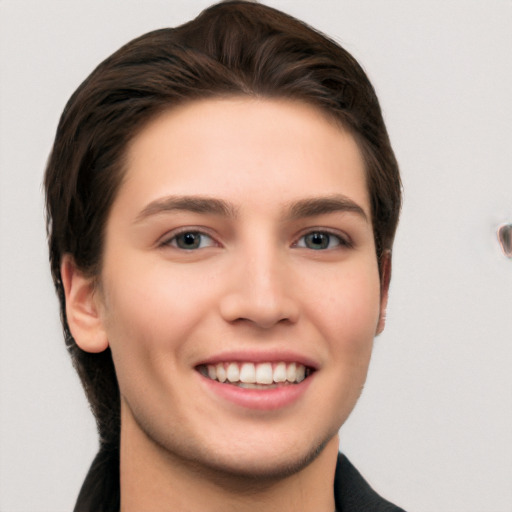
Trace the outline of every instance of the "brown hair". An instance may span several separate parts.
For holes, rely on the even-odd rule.
[[[337,120],[354,135],[365,158],[374,234],[379,262],[383,252],[391,248],[398,220],[401,201],[401,187],[397,163],[392,150],[375,92],[363,70],[351,55],[333,41],[299,21],[270,7],[246,1],[228,1],[209,7],[192,21],[174,29],[161,29],[142,36],[125,45],[99,65],[70,98],[61,117],[45,177],[47,224],[52,274],[59,298],[66,343],[82,382],[96,420],[100,437],[100,449],[82,489],[75,510],[111,511],[119,508],[118,453],[120,429],[120,398],[114,367],[109,349],[99,354],[83,352],[73,339],[66,321],[64,292],[60,272],[62,256],[67,253],[72,255],[78,268],[92,277],[100,272],[105,223],[123,176],[123,157],[129,141],[158,113],[184,102],[202,98],[235,95],[246,95],[298,99],[319,107]]]

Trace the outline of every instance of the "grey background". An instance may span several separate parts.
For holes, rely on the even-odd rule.
[[[498,224],[512,220],[512,0],[385,0],[271,0],[267,3],[295,15],[334,37],[360,60],[376,86],[403,174],[405,202],[394,254],[394,270],[386,331],[376,342],[368,383],[357,409],[342,430],[342,448],[377,490],[408,510],[419,512],[511,512],[512,504],[512,262],[502,255],[495,238]],[[57,304],[48,270],[41,195],[42,174],[60,113],[69,96],[98,62],[130,39],[152,29],[179,24],[195,15],[210,2],[199,0],[83,0],[0,0],[0,511],[5,512],[62,512],[71,510],[79,488],[96,449],[95,425],[62,343]]]

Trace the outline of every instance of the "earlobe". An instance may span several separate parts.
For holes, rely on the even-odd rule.
[[[376,335],[382,333],[384,329],[386,320],[386,315],[391,274],[391,250],[385,250],[381,257],[381,275],[380,298],[380,313],[376,331]]]
[[[79,347],[86,352],[96,353],[101,352],[108,347],[108,340],[100,313],[95,284],[93,278],[84,276],[77,268],[71,256],[66,254],[61,261],[61,276],[65,294],[66,306],[66,316],[69,328],[74,339]]]

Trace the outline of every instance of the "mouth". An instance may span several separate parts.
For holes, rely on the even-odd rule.
[[[248,389],[273,389],[279,387],[297,385],[306,379],[313,373],[313,369],[297,362],[259,362],[261,363],[225,361],[214,364],[204,364],[200,365],[196,368],[199,373],[209,379],[221,383]]]

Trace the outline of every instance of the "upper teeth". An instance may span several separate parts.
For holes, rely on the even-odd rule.
[[[240,363],[236,362],[225,362],[214,365],[209,364],[204,367],[202,372],[212,379],[221,382],[256,384],[268,384],[289,382],[292,383],[298,383],[305,379],[306,373],[306,368],[303,364],[282,362],[274,363],[266,362],[257,364],[249,362]]]

